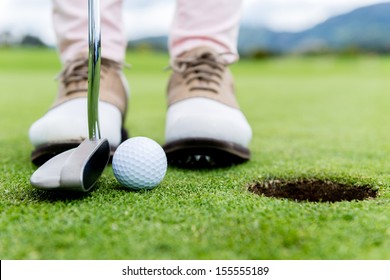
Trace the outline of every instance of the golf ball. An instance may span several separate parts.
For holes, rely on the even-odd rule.
[[[123,142],[117,149],[113,156],[112,167],[116,178],[122,185],[135,190],[146,189],[152,189],[160,183],[164,177],[167,169],[167,159],[164,151],[160,145],[152,139],[144,137],[133,137]]]

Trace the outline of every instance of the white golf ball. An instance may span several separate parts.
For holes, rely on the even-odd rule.
[[[122,185],[135,190],[146,189],[152,189],[160,183],[166,174],[167,166],[167,159],[164,151],[160,145],[152,139],[144,137],[133,137],[123,142],[117,149],[113,157],[112,166],[115,176]]]

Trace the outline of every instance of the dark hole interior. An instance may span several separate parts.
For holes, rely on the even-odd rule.
[[[346,201],[363,200],[377,197],[377,191],[370,186],[367,185],[361,186],[348,185],[326,180],[306,179],[291,181],[277,180],[271,180],[252,184],[249,188],[250,191],[256,194],[276,198],[283,198],[297,201],[320,202],[333,202]]]

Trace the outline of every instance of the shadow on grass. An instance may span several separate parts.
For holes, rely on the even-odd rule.
[[[75,201],[80,200],[80,201],[87,198],[91,196],[91,192],[86,193],[71,191],[72,192],[66,191],[50,191],[42,190],[34,188],[30,188],[28,192],[29,192],[29,196],[35,200],[37,200],[43,202],[56,202],[60,201],[64,202],[69,201]],[[96,187],[93,189],[95,190],[98,188]]]

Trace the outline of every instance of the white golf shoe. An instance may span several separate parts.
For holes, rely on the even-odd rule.
[[[47,113],[31,125],[29,132],[29,138],[34,147],[31,157],[32,162],[37,165],[41,165],[52,157],[67,150],[78,146],[82,141],[88,137],[87,108],[88,74],[88,59],[84,56],[71,61],[66,64],[60,75],[59,82],[60,82],[57,99]],[[111,151],[113,153],[118,145],[127,138],[127,131],[122,127],[127,109],[128,95],[128,87],[122,72],[122,67],[120,64],[110,60],[102,58],[101,65],[101,73],[99,105],[99,120],[102,137],[109,141]]]
[[[164,147],[170,163],[185,167],[197,167],[226,166],[244,162],[250,159],[250,152],[248,147],[252,137],[252,130],[245,116],[240,110],[235,96],[233,78],[223,57],[208,47],[200,47],[187,52],[174,60],[171,66],[173,70],[168,86],[168,107],[165,133],[166,143]]]

